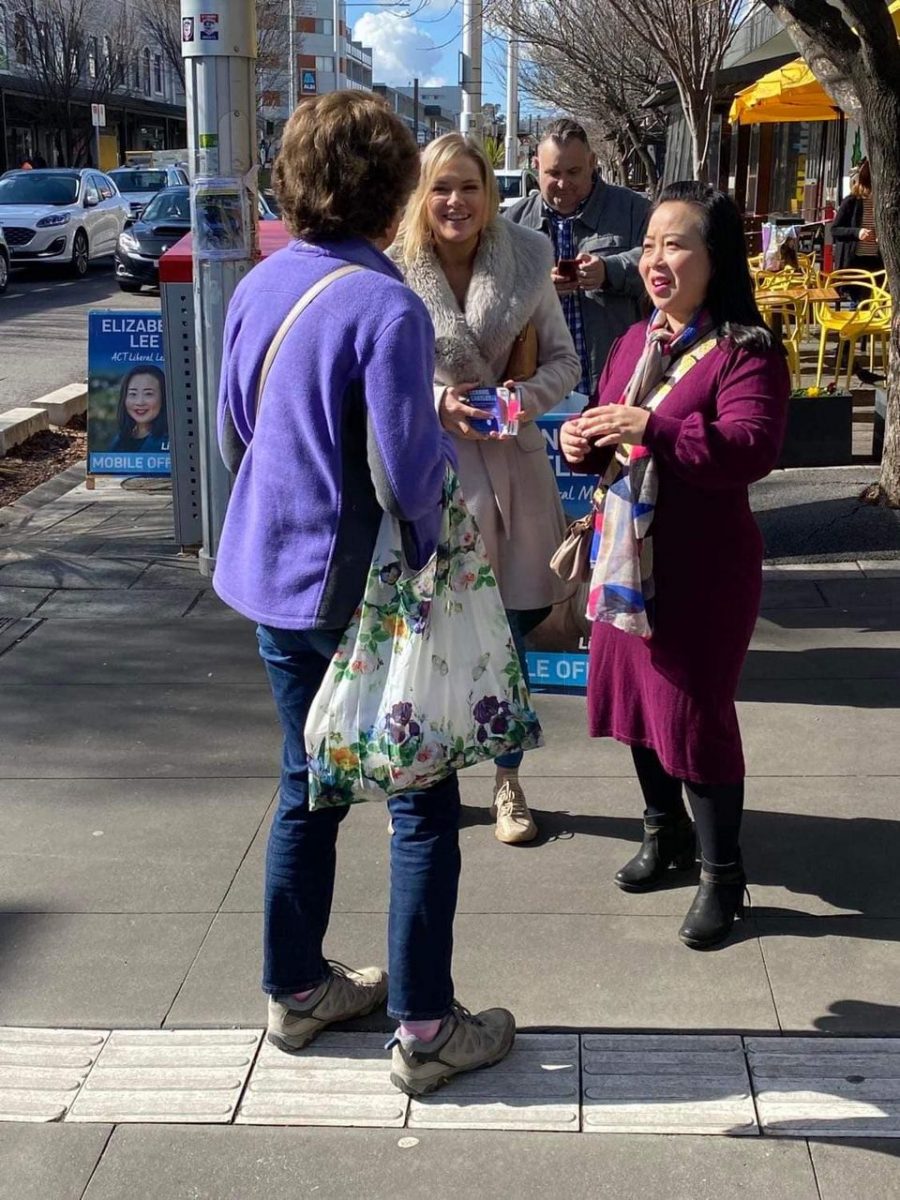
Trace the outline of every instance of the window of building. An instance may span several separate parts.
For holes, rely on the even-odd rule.
[[[316,70],[327,73],[334,73],[334,56],[316,56]]]
[[[161,54],[155,54],[153,61],[154,85],[154,91],[158,94],[162,94],[163,90],[163,77],[162,58]]]
[[[145,96],[151,96],[151,57],[149,49],[145,48],[142,55],[143,63],[143,89]]]
[[[90,37],[87,43],[87,65],[88,77],[93,80],[97,78],[98,70],[98,39],[95,37]]]
[[[314,28],[313,32],[317,34],[324,35],[333,36],[334,29],[333,20],[329,19],[320,19],[316,18],[314,21]]]
[[[23,14],[16,14],[14,21],[14,43],[17,63],[22,64],[27,64],[29,60],[28,45],[28,33],[26,19]]]

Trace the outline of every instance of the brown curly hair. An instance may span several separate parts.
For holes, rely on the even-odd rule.
[[[352,237],[376,238],[385,234],[414,189],[419,173],[418,148],[409,129],[381,98],[362,91],[339,91],[308,99],[299,105],[285,125],[281,149],[274,165],[274,188],[286,226],[295,237],[311,242]]]

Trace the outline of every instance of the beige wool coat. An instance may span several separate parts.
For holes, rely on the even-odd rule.
[[[539,368],[532,378],[519,385],[525,419],[516,437],[505,441],[455,439],[463,495],[479,526],[507,609],[538,609],[562,601],[570,590],[549,569],[549,560],[562,538],[566,524],[542,434],[532,419],[556,406],[577,385],[582,369],[550,275],[553,260],[551,242],[542,234],[497,218],[483,231],[463,312],[434,253],[429,248],[408,268],[396,258],[409,286],[422,298],[432,317],[436,336],[435,401],[438,405],[447,386],[476,381],[483,387],[501,384],[514,341],[529,320],[537,331]]]

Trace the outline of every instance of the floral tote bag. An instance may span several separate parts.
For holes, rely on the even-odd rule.
[[[478,528],[465,506],[456,474],[448,470],[444,488],[442,529],[435,553],[421,570],[411,573],[404,563],[399,522],[384,514],[362,601],[344,635],[308,714],[305,736],[309,765],[309,796],[312,809],[376,799],[429,786],[454,771],[514,750],[531,749],[542,744],[542,730],[532,706],[494,576]]]

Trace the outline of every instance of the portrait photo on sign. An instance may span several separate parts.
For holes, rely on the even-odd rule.
[[[93,475],[169,475],[171,466],[162,339],[162,322],[160,314],[135,312],[117,313],[104,311],[90,313],[89,331],[88,472]]]

